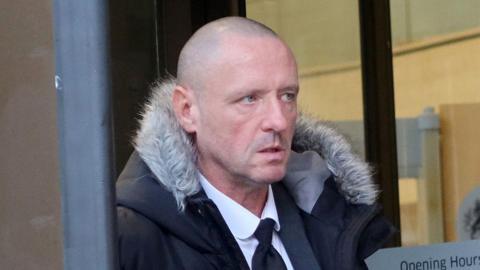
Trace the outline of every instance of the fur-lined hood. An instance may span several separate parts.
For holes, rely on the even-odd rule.
[[[180,209],[184,208],[186,197],[196,194],[200,189],[200,185],[197,180],[196,153],[189,136],[185,133],[175,118],[171,103],[171,95],[175,85],[175,80],[170,78],[154,84],[149,102],[145,106],[140,123],[140,127],[134,139],[134,147],[156,177],[174,196]],[[315,162],[329,169],[317,171],[318,175],[324,175],[326,170],[333,174],[339,189],[348,202],[355,204],[374,204],[378,193],[373,183],[369,166],[353,153],[351,146],[342,135],[326,124],[300,115],[297,121],[295,134],[292,145],[292,149],[297,152],[314,151],[321,156],[302,155],[304,159],[309,157],[309,162]],[[295,189],[303,179],[294,176],[299,174],[292,173],[296,162],[290,162],[286,179],[290,182],[285,185],[291,190],[301,191],[302,189]],[[311,208],[298,201],[305,197],[304,194],[291,194],[302,208]],[[323,185],[324,178],[319,180],[317,191],[321,192]],[[292,155],[292,160],[297,155]],[[314,168],[316,163],[312,163]]]

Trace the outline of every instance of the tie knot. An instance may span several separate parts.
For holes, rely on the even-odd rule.
[[[271,243],[273,230],[275,224],[274,220],[270,218],[266,218],[266,219],[261,220],[255,232],[254,233],[255,236],[259,242],[259,244],[268,245],[272,244]]]

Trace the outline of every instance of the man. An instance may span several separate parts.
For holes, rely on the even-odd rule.
[[[122,269],[364,269],[364,259],[383,245],[393,231],[390,225],[379,216],[379,207],[374,204],[377,192],[372,183],[368,166],[351,153],[350,147],[335,131],[316,122],[303,118],[297,119],[297,97],[299,90],[296,62],[290,49],[273,31],[258,23],[244,18],[230,17],[212,22],[199,29],[184,46],[179,57],[177,79],[169,79],[157,84],[143,115],[135,141],[135,151],[121,175],[117,186],[120,262]]]

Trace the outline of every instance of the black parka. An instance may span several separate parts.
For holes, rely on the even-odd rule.
[[[241,251],[214,203],[206,197],[196,178],[197,171],[194,148],[190,138],[178,125],[170,104],[172,90],[176,84],[172,78],[155,85],[150,99],[144,111],[134,143],[136,149],[117,182],[118,239],[121,268],[126,270],[179,269],[249,269]],[[291,149],[302,154],[292,153],[285,178],[272,186],[282,230],[278,233],[296,270],[325,269],[345,270],[366,268],[363,260],[384,244],[395,230],[380,214],[380,208],[375,202],[378,193],[371,177],[369,166],[354,154],[345,139],[327,124],[299,116]]]
[[[122,270],[187,269],[230,269],[247,270],[248,266],[236,242],[215,205],[202,190],[193,196],[187,198],[187,205],[183,212],[179,211],[174,198],[159,182],[135,152],[117,185],[117,204],[120,266]],[[272,186],[275,195],[277,207],[281,204],[279,211],[280,222],[285,229],[282,217],[282,207],[287,206],[289,225],[296,228],[294,233],[287,236],[287,241],[280,234],[295,269],[346,269],[366,269],[363,260],[383,245],[393,232],[393,229],[385,219],[380,216],[380,209],[378,205],[350,205],[337,190],[333,177],[329,177],[325,182],[324,190],[310,213],[304,211],[296,206],[294,200],[281,182]]]

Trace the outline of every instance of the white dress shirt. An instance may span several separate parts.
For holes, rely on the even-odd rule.
[[[262,218],[272,218],[275,222],[272,240],[272,246],[276,249],[283,259],[288,270],[293,270],[293,267],[283,244],[278,234],[281,227],[278,217],[274,197],[271,186],[268,189],[268,195],[266,203],[260,218],[215,188],[203,175],[199,173],[199,177],[200,183],[206,194],[216,205],[238,244],[251,270],[252,266],[252,259],[256,248],[258,244],[258,240],[255,238],[254,233]]]

